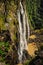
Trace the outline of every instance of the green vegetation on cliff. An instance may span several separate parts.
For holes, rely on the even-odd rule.
[[[43,28],[43,13],[42,15],[43,8],[41,7],[43,7],[42,3],[43,1],[41,0],[26,0],[26,5],[28,14],[31,24],[31,25],[33,28],[34,29],[38,29]]]

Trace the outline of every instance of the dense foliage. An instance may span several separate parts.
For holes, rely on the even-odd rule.
[[[26,5],[28,13],[29,18],[32,26],[34,30],[35,29],[38,29],[43,28],[43,1],[41,0],[26,0]]]
[[[1,62],[5,60],[6,55],[7,55],[9,47],[9,43],[7,42],[0,42],[0,56],[1,56],[0,60]]]

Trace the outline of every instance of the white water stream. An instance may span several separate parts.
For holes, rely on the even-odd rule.
[[[22,59],[24,48],[25,50],[28,49],[26,36],[27,33],[28,34],[28,39],[29,37],[30,31],[29,33],[30,29],[29,31],[29,25],[27,16],[23,8],[23,6],[21,2],[20,3],[20,10],[18,10],[18,14],[17,12],[18,16],[19,28],[20,37],[20,41],[18,51],[19,58],[18,56],[19,60],[19,62],[22,63]],[[27,32],[26,34],[26,24],[27,26]],[[22,21],[21,18],[21,14],[22,16]],[[23,26],[23,27],[22,28],[22,26]]]

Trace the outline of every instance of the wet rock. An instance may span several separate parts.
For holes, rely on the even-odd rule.
[[[37,56],[31,61],[30,61],[29,65],[43,65],[42,59],[38,56]]]
[[[0,34],[0,41],[6,41],[4,42],[11,41],[10,34],[8,30],[2,30],[2,32]]]

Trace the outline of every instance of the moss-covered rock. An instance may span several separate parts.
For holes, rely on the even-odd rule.
[[[5,19],[4,15],[5,11],[4,2],[1,2],[0,0],[0,32],[2,29],[6,29],[4,23]]]
[[[12,42],[14,42],[15,39],[16,41],[16,34],[17,30],[16,32],[17,19],[17,5],[14,0],[12,0],[9,2],[8,0],[7,4],[9,4],[5,6],[7,6],[7,15],[6,13],[7,17],[7,21],[9,25],[8,29],[10,32]]]

